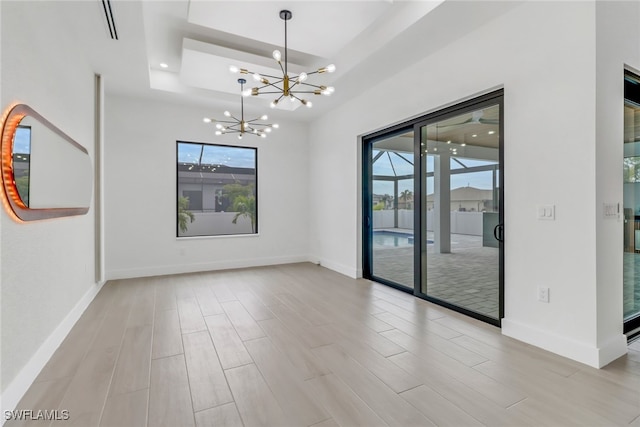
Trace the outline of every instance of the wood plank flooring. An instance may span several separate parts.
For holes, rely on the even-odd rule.
[[[299,426],[304,427],[367,426],[640,426],[640,342],[631,344],[629,353],[600,371],[502,336],[498,329],[368,280],[353,280],[326,269],[305,263],[259,268],[114,281],[106,284],[24,396],[17,409],[69,411],[69,420],[10,420],[5,426],[157,427],[206,426]]]

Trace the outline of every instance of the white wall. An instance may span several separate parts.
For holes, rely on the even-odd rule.
[[[1,343],[2,409],[12,409],[99,288],[94,282],[94,217],[92,208],[87,215],[53,220],[25,223],[14,222],[4,211],[0,212],[1,290]],[[12,103],[26,103],[86,148],[92,156],[94,144],[94,74],[74,42],[74,36],[65,31],[64,21],[73,15],[73,8],[82,6],[68,4],[41,2],[4,2],[0,4],[2,12],[1,21],[2,86],[1,102],[3,111]],[[73,173],[61,169],[59,173]]]
[[[618,338],[623,330],[619,320],[623,314],[623,290],[621,284],[623,280],[623,211],[618,219],[605,219],[603,213],[603,204],[619,203],[622,210],[624,188],[632,184],[622,184],[622,169],[624,128],[623,121],[623,69],[625,65],[640,71],[640,2],[596,2],[596,77],[596,112],[595,116],[596,130],[596,187],[595,216],[596,223],[597,311],[597,346],[601,349],[603,362],[615,357],[616,353],[611,354],[609,349],[627,345]]]
[[[202,117],[211,116],[212,111],[202,108],[148,101],[107,94],[105,104],[105,226],[108,231],[106,238],[106,278],[121,278],[304,261],[308,260],[308,227],[309,205],[307,125],[279,122],[280,128],[264,139],[248,135],[240,141],[233,135],[214,136],[215,127],[202,123]],[[176,140],[258,147],[258,219],[259,235],[226,236],[176,239]]]
[[[312,216],[310,241],[312,254],[325,265],[354,277],[361,274],[362,259],[360,244],[361,157],[358,136],[441,107],[496,87],[504,87],[505,95],[505,293],[505,315],[503,333],[595,366],[621,354],[621,311],[598,313],[599,283],[605,279],[595,276],[609,258],[595,249],[604,240],[621,252],[620,236],[605,233],[596,240],[596,142],[596,127],[593,119],[596,113],[596,11],[594,2],[528,2],[518,5],[508,2],[445,2],[440,8],[459,8],[461,20],[475,15],[469,8],[494,8],[496,16],[471,33],[463,36],[358,96],[312,123],[310,137]],[[539,203],[556,205],[556,221],[536,220],[536,207]],[[429,51],[429,37],[417,37],[414,45],[407,45],[404,52],[410,55],[421,55],[422,50]],[[551,302],[547,304],[536,301],[536,291],[539,284],[550,288]],[[618,180],[607,184],[622,188],[619,164],[614,171],[604,167],[602,172]],[[617,325],[599,334],[600,314]],[[425,32],[438,21],[435,13],[421,23]],[[613,299],[620,296],[621,283],[612,281]],[[321,166],[334,165],[333,174],[326,176]],[[316,202],[331,197],[334,202],[327,206]],[[607,278],[616,280],[618,276],[609,271]]]

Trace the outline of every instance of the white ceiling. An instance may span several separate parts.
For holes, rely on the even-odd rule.
[[[384,0],[330,2],[326,1],[239,1],[190,1],[187,22],[248,39],[278,46],[284,45],[284,22],[279,15],[279,11],[288,10],[292,12],[292,18],[287,22],[288,48],[327,59],[334,56],[357,36],[384,14],[392,10],[392,2]]]
[[[289,73],[309,72],[332,63],[337,65],[337,73],[312,76],[308,82],[328,86],[336,86],[335,82],[368,57],[381,43],[398,34],[440,4],[441,0],[414,2],[396,2],[385,0],[335,1],[209,1],[177,0],[177,1],[145,1],[142,8],[151,88],[171,92],[229,99],[234,95],[239,96],[240,89],[237,80],[240,76],[229,73],[229,66],[233,65],[263,74],[280,75],[281,71],[272,56],[273,50],[278,49],[284,54],[284,22],[279,16],[281,10],[291,10],[293,17],[287,23]],[[297,113],[297,117],[311,117],[329,106],[331,101],[311,95],[315,112]],[[251,106],[264,110],[275,97],[261,96],[245,100]],[[279,109],[291,110],[301,105],[287,102],[278,104]],[[249,75],[247,79],[249,87],[253,87],[253,81]],[[167,69],[160,68],[160,63],[169,64]]]
[[[336,73],[311,76],[309,82],[336,87],[336,92],[330,97],[310,95],[314,104],[313,109],[301,108],[295,111],[269,111],[270,96],[246,97],[245,109],[253,114],[267,113],[276,118],[306,121],[323,113],[338,103],[345,102],[363,90],[409,66],[491,20],[511,7],[511,2],[470,2],[435,0],[410,1],[400,0],[311,1],[299,0],[280,1],[154,0],[110,0],[120,40],[111,40],[102,9],[102,1],[61,2],[61,15],[67,17],[67,26],[78,33],[78,43],[82,44],[95,71],[103,75],[107,92],[162,101],[205,106],[214,112],[238,107],[240,93],[237,74],[229,73],[229,64],[268,74],[278,75],[279,70],[271,55],[274,48],[284,52],[284,21],[278,16],[281,9],[289,9],[294,17],[288,22],[289,66],[293,72],[312,71],[331,62],[337,66]],[[160,63],[167,63],[169,68],[161,68]],[[251,85],[251,76],[244,76]]]

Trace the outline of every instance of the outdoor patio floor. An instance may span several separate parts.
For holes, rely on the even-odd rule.
[[[439,299],[494,318],[499,317],[499,289],[498,248],[482,247],[482,236],[452,234],[451,253],[436,253],[433,244],[427,244],[427,294]],[[393,246],[374,244],[373,253],[373,272],[375,276],[389,280],[413,289],[414,271],[414,262],[413,245]],[[640,313],[640,280],[635,277],[640,278],[640,254],[624,252],[624,318]],[[382,231],[412,234],[412,230],[398,229],[377,230]],[[434,240],[433,233],[428,231],[427,240]]]
[[[636,253],[624,252],[624,261],[623,280],[624,292],[623,309],[625,318],[637,315],[640,311],[640,253]]]
[[[427,284],[426,293],[431,296],[473,311],[495,318],[499,317],[499,267],[498,263],[499,251],[495,248],[482,246],[482,237],[457,234],[451,234],[451,253],[436,253],[433,244],[427,244]],[[397,246],[374,244],[373,253],[373,272],[376,277],[384,278],[413,289],[414,271],[413,245]],[[412,233],[412,230],[384,229],[389,232]],[[427,240],[434,240],[433,233],[428,231]]]

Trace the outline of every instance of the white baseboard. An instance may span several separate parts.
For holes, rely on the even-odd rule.
[[[566,337],[550,333],[548,331],[537,329],[519,322],[504,318],[502,321],[502,334],[533,345],[557,354],[574,360],[596,368],[600,368],[621,356],[627,353],[626,337],[622,334],[612,338],[606,342],[603,346],[597,347],[584,342],[573,340]]]
[[[606,342],[599,346],[598,350],[599,354],[599,368],[603,367],[622,356],[628,352],[627,336],[622,333],[618,335],[611,338]]]
[[[301,262],[310,262],[310,258],[307,254],[297,256],[287,256],[266,258],[213,262],[159,266],[148,267],[132,269],[114,270],[107,270],[106,274],[107,280],[125,279],[142,277],[159,276],[166,275],[231,269],[256,267],[272,265],[296,263]]]
[[[355,268],[325,259],[320,259],[319,262],[320,265],[327,268],[354,279],[358,277],[358,270]],[[361,278],[361,273],[360,276]]]
[[[80,317],[101,289],[104,283],[98,283],[92,285],[91,289],[84,294],[84,295],[38,349],[0,396],[0,408],[2,411],[15,409],[18,404],[43,368],[66,337]],[[4,417],[2,417],[1,426],[5,422]]]

